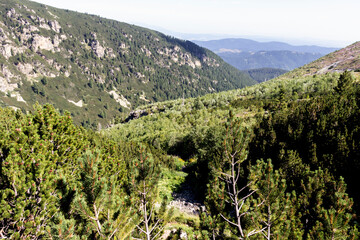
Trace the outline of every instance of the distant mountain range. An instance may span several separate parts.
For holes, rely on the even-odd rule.
[[[338,50],[337,48],[332,48],[316,46],[294,46],[286,43],[273,41],[274,42],[260,42],[252,40],[239,38],[231,38],[227,39],[216,40],[206,41],[192,41],[195,43],[203,47],[207,48],[216,53],[220,53],[230,51],[236,51],[236,50],[252,52],[265,51],[289,51],[302,52],[322,54],[325,55],[331,52]]]
[[[296,52],[284,50],[285,51],[270,51],[248,52],[227,52],[217,53],[222,58],[228,63],[240,70],[244,70],[262,68],[271,68],[287,70],[288,71],[304,65],[317,59],[323,56],[323,54],[315,53]]]
[[[281,42],[258,42],[253,40],[237,38],[239,39],[232,38],[228,39],[205,41],[192,41],[195,43],[210,50],[215,52],[227,62],[240,70],[244,70],[262,68],[271,68],[287,70],[291,70],[311,62],[333,51],[337,50],[337,48],[331,48],[316,46],[295,46]]]

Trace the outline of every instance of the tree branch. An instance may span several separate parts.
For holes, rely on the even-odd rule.
[[[229,223],[237,227],[238,225],[235,223],[226,218],[223,214],[222,216],[222,213],[220,213],[221,217]]]

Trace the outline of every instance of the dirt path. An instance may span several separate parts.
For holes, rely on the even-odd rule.
[[[174,200],[170,202],[169,206],[177,208],[182,212],[192,215],[199,215],[202,209],[204,212],[205,208],[204,204],[195,198],[195,195],[191,186],[188,182],[185,182],[178,193],[173,193],[173,196]]]

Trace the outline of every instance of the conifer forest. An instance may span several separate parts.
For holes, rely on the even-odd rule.
[[[358,59],[339,59],[346,54],[360,55],[359,42],[290,72],[282,71],[279,77],[258,83],[246,72],[241,72],[227,64],[212,52],[193,43],[166,36],[158,32],[90,15],[52,8],[29,1],[0,0],[2,10],[0,18],[0,174],[0,239],[49,239],[53,240],[100,239],[144,239],[148,240],[203,239],[287,239],[312,240],[359,239],[360,184],[360,64]],[[272,69],[251,70],[260,80],[279,72]],[[51,48],[43,47],[44,39],[52,39]],[[79,29],[69,25],[75,19],[79,19]],[[60,16],[50,21],[54,14]],[[32,17],[35,12],[41,17]]]

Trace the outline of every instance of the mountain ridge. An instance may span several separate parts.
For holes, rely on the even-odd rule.
[[[338,48],[321,47],[314,45],[303,45],[297,46],[282,42],[277,41],[263,42],[242,38],[226,38],[226,39],[203,41],[199,41],[195,40],[193,42],[199,45],[207,48],[215,52],[215,53],[219,53],[221,48],[228,49],[236,49],[244,51],[274,51],[283,50],[301,52],[318,53],[323,54],[327,54],[334,51],[340,49]]]
[[[287,50],[277,50],[275,51],[269,51],[247,52],[245,51],[241,52],[226,52],[216,53],[225,61],[240,70],[256,69],[261,68],[274,68],[281,69],[289,71],[302,66],[319,58],[323,56],[323,54],[311,53],[289,51]]]

